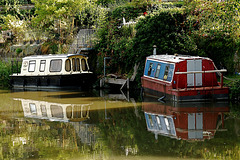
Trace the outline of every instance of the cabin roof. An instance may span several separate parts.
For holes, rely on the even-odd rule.
[[[148,56],[147,59],[159,60],[164,61],[176,63],[181,62],[187,60],[201,59],[205,59],[210,60],[209,58],[196,56],[184,55],[150,55],[152,56]]]
[[[80,54],[53,54],[55,55],[50,54],[48,55],[34,55],[28,56],[23,58],[23,60],[38,59],[48,59],[55,58],[53,59],[58,58],[62,59],[60,58],[66,58],[75,56],[79,56],[88,57],[86,55]]]

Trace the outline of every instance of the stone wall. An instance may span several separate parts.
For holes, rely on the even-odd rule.
[[[25,45],[13,45],[10,47],[10,51],[13,55],[13,56],[15,55],[19,57],[22,57],[32,55],[39,55],[41,52],[41,44],[27,44]],[[22,51],[18,56],[16,50],[18,49],[18,48],[22,50]]]

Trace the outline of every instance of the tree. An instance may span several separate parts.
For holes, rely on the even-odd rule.
[[[36,11],[36,15],[32,20],[34,28],[39,28],[42,32],[46,32],[48,39],[58,41],[57,43],[61,45],[66,44],[70,44],[74,37],[74,31],[78,31],[76,30],[84,27],[84,23],[89,28],[93,26],[96,26],[104,22],[106,12],[105,9],[98,6],[95,0],[90,1],[88,0],[32,0],[35,4]]]
[[[187,4],[185,11],[187,16],[187,21],[186,19],[185,24],[189,29],[190,36],[194,38],[194,40],[197,44],[198,50],[214,60],[218,67],[226,67],[231,72],[233,72],[234,63],[232,63],[234,54],[239,52],[239,48],[240,38],[239,40],[240,32],[239,13],[238,8],[240,7],[240,3],[234,0],[232,1],[216,1],[200,0],[196,0]]]

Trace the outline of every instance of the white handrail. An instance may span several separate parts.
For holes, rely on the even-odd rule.
[[[227,70],[226,69],[223,69],[219,70],[214,70],[200,71],[196,71],[182,72],[175,72],[175,74],[188,74],[201,73],[209,73],[222,72],[227,72]]]

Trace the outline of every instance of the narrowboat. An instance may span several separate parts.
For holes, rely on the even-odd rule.
[[[183,101],[194,101],[217,100],[227,100],[229,93],[229,88],[223,86],[223,77],[222,72],[226,72],[226,69],[217,70],[213,61],[209,58],[196,56],[180,55],[158,55],[154,54],[146,58],[144,74],[141,78],[143,93],[148,96],[153,96],[161,100],[168,100],[180,102]],[[220,83],[218,80],[216,73],[220,73]]]
[[[86,87],[90,85],[93,80],[93,73],[90,71],[88,63],[88,56],[81,54],[59,54],[55,55],[36,55],[25,57],[22,60],[21,73],[15,73],[11,75],[11,83],[14,88],[48,88],[71,87]]]
[[[169,103],[149,103],[143,102],[142,107],[144,112],[147,130],[155,135],[155,139],[158,139],[158,135],[169,137],[174,139],[190,141],[202,141],[206,139],[213,139],[217,131],[227,131],[224,126],[225,115],[230,111],[228,102],[217,102],[211,103],[201,102],[195,103],[197,102],[177,103],[173,104]]]

